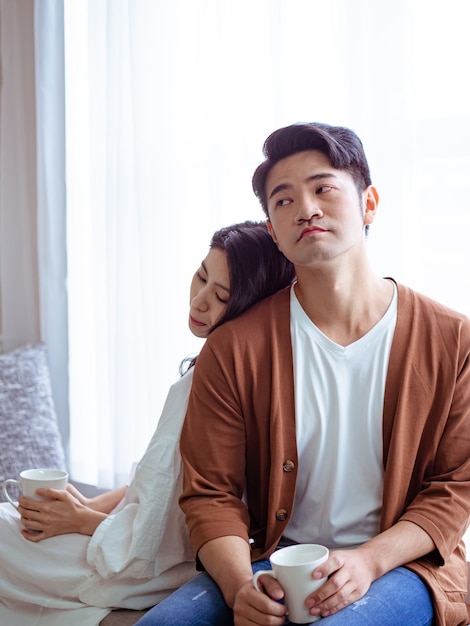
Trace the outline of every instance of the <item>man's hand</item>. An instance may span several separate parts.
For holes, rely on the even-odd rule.
[[[281,600],[284,596],[284,592],[278,581],[270,576],[265,576],[258,579],[259,584],[263,587],[264,593],[261,593],[255,589],[251,581],[248,582],[243,585],[236,596],[233,609],[234,613],[234,622],[235,626],[246,626],[261,625],[280,626],[285,623],[286,609],[285,605],[275,600]]]
[[[314,571],[313,578],[317,579],[329,577],[327,581],[307,598],[306,604],[311,610],[312,616],[319,616],[326,617],[357,601],[365,595],[376,576],[373,567],[359,550],[341,550],[332,552],[329,558]]]
[[[374,579],[366,559],[356,550],[347,550],[332,552],[330,557],[316,569],[311,572],[314,579],[329,578],[322,586],[305,599],[306,606],[311,609],[312,617],[319,616],[325,617],[334,614],[346,606],[358,600],[366,593]],[[284,598],[283,589],[277,580],[270,576],[261,576],[257,579],[263,588],[264,593],[257,592],[252,585],[248,584],[242,587],[237,595],[234,606],[235,622],[236,626],[256,624],[262,625],[266,624],[283,625],[286,612],[284,605],[274,601]],[[280,619],[273,622],[274,615]]]
[[[313,576],[319,579],[328,575],[329,580],[317,590],[308,597],[306,604],[311,610],[312,615],[326,617],[359,600],[366,594],[372,582],[393,569],[423,556],[435,549],[434,543],[429,535],[422,529],[413,523],[406,521],[399,521],[393,526],[355,549],[334,551],[330,555],[329,559],[316,569]]]

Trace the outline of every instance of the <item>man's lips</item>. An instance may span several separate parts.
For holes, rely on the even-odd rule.
[[[193,325],[201,327],[206,325],[205,323],[201,322],[193,317],[191,314],[190,317],[191,322]]]
[[[313,234],[326,232],[326,230],[319,227],[311,227],[307,228],[302,231],[298,240],[300,240],[306,236]]]

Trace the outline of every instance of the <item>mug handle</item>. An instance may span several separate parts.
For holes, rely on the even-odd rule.
[[[252,582],[254,587],[257,591],[262,592],[263,592],[261,588],[259,586],[258,580],[261,575],[268,575],[276,579],[278,579],[277,578],[273,570],[259,570],[253,575]]]
[[[13,479],[6,479],[2,484],[2,491],[4,496],[9,503],[10,503],[16,510],[18,506],[18,502],[13,500],[10,496],[8,492],[7,488],[9,484],[14,484],[18,486],[22,485],[21,484],[19,480]]]

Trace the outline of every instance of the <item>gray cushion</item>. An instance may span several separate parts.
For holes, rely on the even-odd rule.
[[[64,451],[57,425],[56,416],[52,398],[46,348],[43,343],[18,349],[8,353],[0,354],[0,482],[8,478],[17,478],[21,470],[33,468],[47,468],[65,469]],[[9,493],[15,498],[14,489],[9,489]],[[0,500],[5,500],[0,490]]]

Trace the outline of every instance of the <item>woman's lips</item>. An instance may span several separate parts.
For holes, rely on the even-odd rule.
[[[202,327],[206,325],[205,323],[201,322],[193,317],[194,316],[190,315],[190,319],[191,323],[195,326]]]

